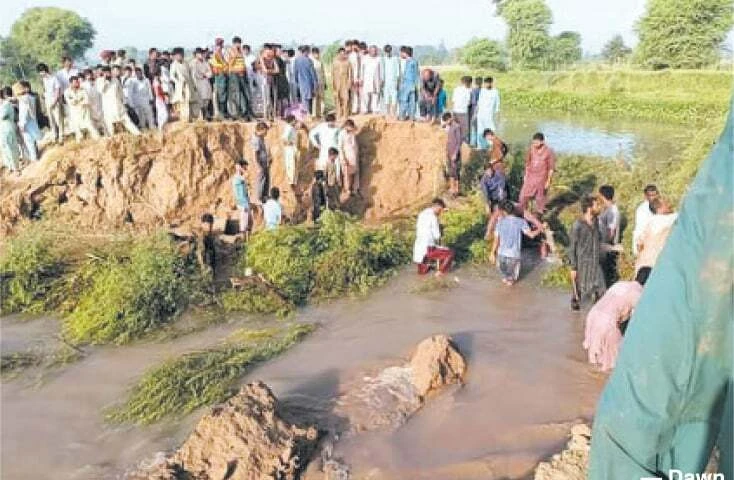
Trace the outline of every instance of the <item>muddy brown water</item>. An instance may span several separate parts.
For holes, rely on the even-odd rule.
[[[525,478],[537,463],[563,445],[571,420],[590,418],[605,377],[586,364],[582,346],[583,316],[570,312],[566,293],[537,287],[538,267],[514,288],[503,287],[493,273],[460,271],[456,288],[418,293],[415,288],[420,282],[409,269],[366,298],[342,300],[306,308],[296,316],[299,321],[320,323],[320,329],[282,356],[255,369],[242,380],[263,379],[282,401],[308,409],[329,411],[336,396],[354,381],[386,365],[399,363],[421,339],[434,333],[450,333],[468,360],[469,374],[465,387],[450,389],[432,400],[396,432],[359,435],[337,443],[337,452],[349,461],[356,478],[387,478],[476,479]],[[2,479],[85,479],[120,478],[142,460],[152,458],[155,452],[172,449],[184,439],[202,412],[197,412],[180,421],[145,427],[110,427],[103,422],[103,409],[124,398],[127,389],[144,370],[173,355],[214,344],[246,322],[242,318],[165,343],[140,343],[132,346],[99,348],[83,359],[39,380],[31,374],[2,383]],[[0,320],[4,352],[30,344],[33,338],[52,337],[57,324],[47,318],[22,322],[15,316]]]

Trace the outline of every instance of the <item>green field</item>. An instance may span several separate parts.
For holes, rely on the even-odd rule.
[[[723,117],[727,110],[734,77],[731,72],[707,70],[691,71],[588,70],[557,72],[541,72],[519,71],[504,73],[473,71],[454,66],[439,69],[448,90],[454,89],[463,75],[480,76],[493,76],[502,94],[503,108],[508,109],[529,109],[545,111],[557,111],[659,121],[680,124],[694,125]]]

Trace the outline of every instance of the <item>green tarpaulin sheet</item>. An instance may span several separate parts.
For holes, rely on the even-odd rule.
[[[719,471],[729,480],[734,480],[732,432],[733,345],[734,265],[734,111],[730,108],[729,117],[723,133],[699,171],[684,199],[678,219],[658,260],[627,330],[616,366],[600,398],[593,427],[589,480],[636,480],[647,477],[679,479],[702,478],[684,475],[704,472],[712,450],[717,443],[721,452]]]

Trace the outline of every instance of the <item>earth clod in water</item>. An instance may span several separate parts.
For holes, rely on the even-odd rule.
[[[534,480],[586,480],[588,472],[587,472],[591,438],[591,431],[588,425],[584,424],[577,424],[572,427],[571,432],[571,438],[568,443],[566,449],[560,453],[555,455],[547,462],[541,462],[538,466],[535,473]]]
[[[299,426],[283,421],[278,412],[278,401],[267,386],[260,381],[243,386],[240,392],[223,404],[216,406],[200,420],[194,431],[176,453],[145,471],[129,477],[140,480],[173,480],[184,477],[199,480],[227,479],[232,480],[249,480],[253,478],[268,478],[290,480],[297,478],[298,473],[314,452],[318,438],[318,432],[315,426]]]

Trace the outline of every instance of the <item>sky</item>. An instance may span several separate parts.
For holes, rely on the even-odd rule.
[[[460,47],[473,37],[505,38],[505,27],[502,21],[493,15],[491,0],[309,0],[215,0],[211,3],[180,0],[130,0],[116,1],[94,0],[61,0],[49,1],[5,0],[0,18],[0,35],[7,35],[13,22],[28,8],[40,6],[55,6],[73,10],[90,20],[97,32],[94,49],[117,48],[132,46],[143,49],[153,46],[168,48],[175,46],[189,47],[211,45],[216,35],[228,39],[237,34],[254,46],[269,41],[323,44],[346,38],[359,38],[375,44],[423,44],[436,45],[443,41],[448,48]],[[617,33],[622,34],[628,45],[635,45],[634,23],[644,11],[644,0],[546,0],[553,13],[554,22],[551,33],[571,30],[581,32],[584,52],[597,54],[606,42]],[[194,5],[204,6],[195,11]]]

